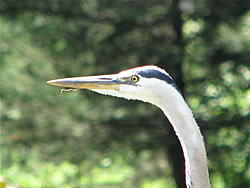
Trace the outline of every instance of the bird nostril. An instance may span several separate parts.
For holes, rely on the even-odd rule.
[[[98,78],[101,80],[112,80],[112,78]]]

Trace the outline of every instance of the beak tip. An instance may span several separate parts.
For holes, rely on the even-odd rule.
[[[54,83],[52,82],[54,81],[50,80],[46,82],[48,83],[46,84],[49,84]]]
[[[54,85],[52,86],[66,87],[70,87],[75,88],[75,87],[74,83],[73,83],[67,79],[57,79],[55,80],[51,80],[47,81],[47,84]]]
[[[47,80],[47,84],[54,85],[56,85],[57,82],[54,80],[49,80],[48,82]]]

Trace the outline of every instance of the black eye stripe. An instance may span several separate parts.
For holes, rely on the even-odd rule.
[[[172,78],[172,77],[160,71],[152,69],[148,69],[146,70],[145,70],[138,72],[139,75],[146,78],[156,78],[164,81],[168,83],[169,84],[170,84],[180,92],[180,91],[175,82]]]

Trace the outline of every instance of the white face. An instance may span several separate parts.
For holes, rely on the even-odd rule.
[[[155,78],[148,78],[141,76],[138,72],[148,69],[155,69],[164,73],[164,74],[168,74],[165,71],[157,67],[153,66],[144,66],[123,71],[113,76],[118,79],[125,82],[123,83],[125,84],[120,84],[117,90],[101,89],[91,89],[91,90],[101,94],[108,95],[125,98],[127,99],[138,100],[151,103],[157,105],[157,107],[160,103],[161,98],[163,89],[163,87],[166,92],[165,88],[171,90],[175,89],[174,87],[162,80]]]

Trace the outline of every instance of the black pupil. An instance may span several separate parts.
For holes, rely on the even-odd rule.
[[[134,82],[138,80],[136,76],[133,76],[132,79]]]

